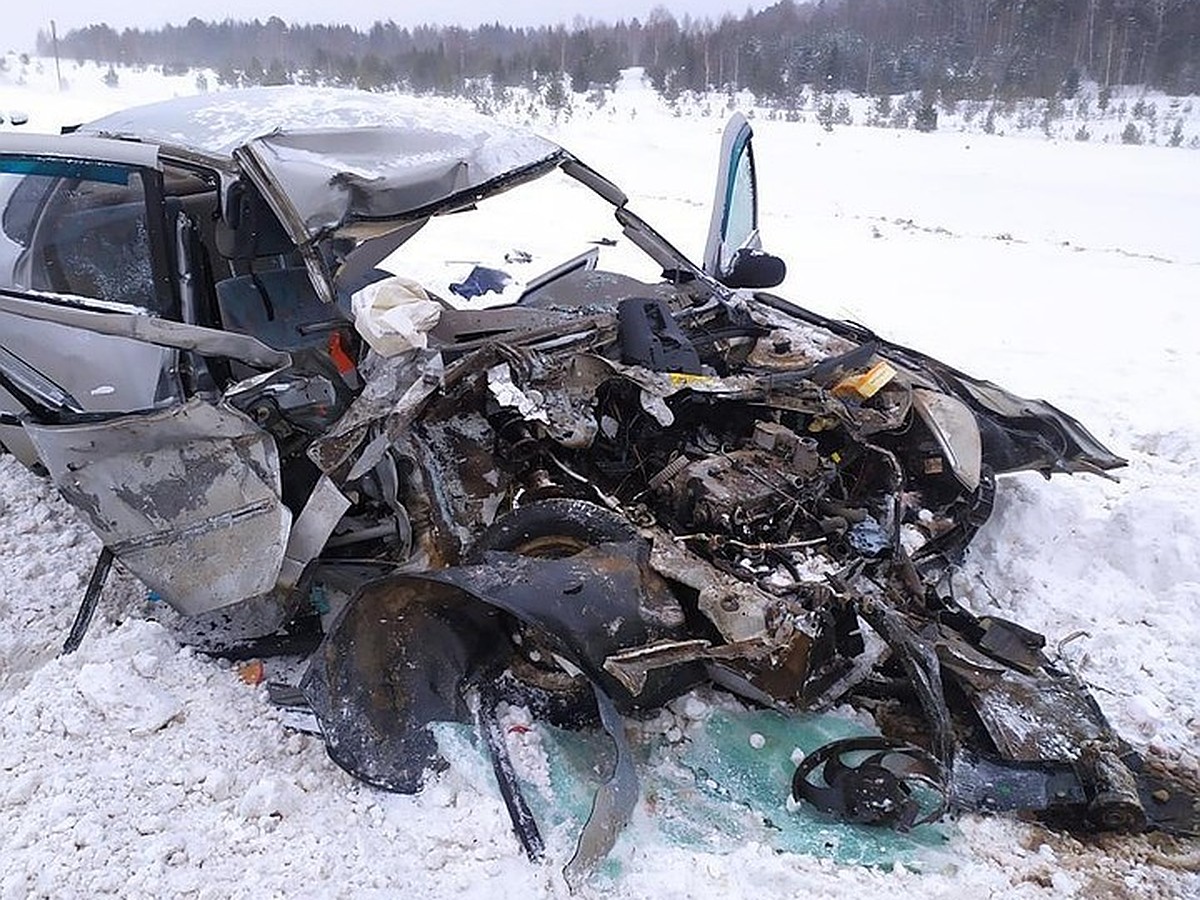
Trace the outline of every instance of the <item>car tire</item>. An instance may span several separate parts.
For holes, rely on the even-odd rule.
[[[478,563],[486,551],[506,551],[539,558],[562,558],[573,555],[588,547],[604,543],[636,540],[639,536],[637,529],[621,515],[589,501],[565,498],[557,498],[538,501],[519,507],[500,519],[482,533],[468,555],[468,562]]]
[[[621,515],[589,501],[565,498],[555,498],[534,502],[516,509],[501,518],[481,534],[466,558],[468,563],[480,564],[488,551],[504,551],[544,559],[559,559],[571,556],[589,547],[605,543],[636,540],[640,536],[636,528]],[[556,664],[535,631],[512,619],[510,628],[514,651],[509,668],[513,680],[529,705],[560,724],[577,723],[594,717],[592,691],[586,678],[572,675]]]

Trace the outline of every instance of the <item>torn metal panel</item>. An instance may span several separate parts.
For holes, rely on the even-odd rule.
[[[410,793],[420,790],[427,773],[446,768],[427,725],[436,721],[470,721],[464,695],[471,681],[487,669],[506,642],[493,609],[475,602],[456,585],[404,576],[378,582],[365,588],[343,611],[311,661],[300,686],[318,719],[331,758],[355,777],[388,790]]]
[[[710,641],[705,639],[657,642],[641,647],[612,654],[603,661],[604,670],[619,680],[623,687],[636,697],[644,690],[649,671],[664,668],[704,659],[712,646]]]
[[[934,644],[916,631],[903,614],[877,598],[865,598],[859,605],[860,614],[887,643],[895,656],[902,664],[931,730],[930,743],[935,756],[945,765],[952,761],[955,744],[951,715],[945,696],[939,661]]]
[[[545,157],[558,148],[547,141],[446,104],[432,104],[414,98],[373,94],[339,89],[278,86],[183,97],[115,112],[82,126],[74,140],[83,151],[92,135],[131,137],[193,152],[218,160],[229,160],[237,147],[278,132],[323,133],[311,147],[313,175],[362,158],[359,165],[402,184],[436,180],[437,163],[465,159],[475,163],[469,184],[476,187],[499,174]],[[291,164],[301,169],[305,160],[297,158]],[[150,147],[141,156],[153,160]]]
[[[695,673],[685,665],[681,671],[656,671],[645,690],[635,697],[603,667],[606,660],[615,653],[663,639],[677,638],[682,620],[660,612],[676,603],[666,583],[647,565],[640,541],[626,544],[605,544],[562,559],[540,559],[493,551],[484,554],[483,564],[449,569],[434,576],[456,584],[490,604],[506,611],[544,635],[557,653],[599,685],[624,709],[653,705],[678,692],[680,683],[695,683]]]
[[[291,129],[253,138],[232,152],[234,157],[274,206],[298,245],[357,222],[395,221],[401,225],[430,209],[457,202],[467,205],[494,184],[528,170],[556,165],[566,154],[551,143],[483,121],[465,133],[432,119],[403,128]]]
[[[261,368],[274,369],[290,365],[290,354],[272,349],[250,336],[139,314],[120,312],[101,312],[85,309],[71,302],[69,298],[46,297],[63,302],[41,302],[0,294],[0,311],[22,317],[71,327],[98,334],[127,338],[156,346],[193,351],[210,356],[227,356]]]
[[[624,722],[610,699],[593,683],[594,695],[604,729],[612,740],[615,748],[615,757],[610,773],[595,795],[591,811],[578,839],[575,852],[563,870],[564,877],[571,888],[575,890],[612,849],[621,831],[630,820],[638,800],[638,782],[631,749],[624,731]]]
[[[676,543],[665,535],[653,540],[649,562],[657,572],[670,579],[692,588],[698,592],[698,608],[717,627],[725,641],[742,642],[766,637],[769,610],[779,603],[777,599],[734,577],[718,571],[707,565],[703,558]]]
[[[1043,670],[1033,673],[1020,672],[1002,665],[996,665],[989,671],[981,667],[988,664],[988,657],[982,657],[982,664],[972,664],[961,643],[955,642],[953,649],[945,644],[938,644],[939,656],[946,671],[952,675],[966,693],[993,741],[1006,758],[1022,761],[1052,760],[1069,761],[1078,758],[1084,747],[1096,741],[1112,741],[1111,729],[1093,700],[1076,680],[1065,674],[1052,675]]]
[[[185,615],[202,613],[269,592],[278,580],[293,516],[281,500],[279,461],[273,440],[241,413],[195,400],[168,410],[89,424],[61,426],[25,426],[62,495],[88,517],[92,527],[122,563]]]
[[[456,561],[461,552],[486,525],[493,521],[511,485],[511,474],[498,466],[489,449],[498,439],[489,421],[479,414],[465,414],[444,420],[431,419],[428,424],[415,429],[403,447],[407,457],[415,461],[423,472],[427,494],[420,503],[427,508],[441,535],[454,543],[454,550],[445,558]]]
[[[915,389],[912,393],[913,407],[933,434],[946,457],[951,470],[967,490],[975,491],[980,484],[982,464],[982,443],[978,426],[969,408],[960,400],[949,395],[924,389]]]
[[[475,342],[481,339],[502,340],[504,336],[514,333],[538,331],[559,326],[566,328],[575,327],[574,316],[559,312],[517,306],[482,310],[445,308],[430,336],[440,343],[450,347]]]
[[[327,476],[321,476],[290,530],[278,581],[281,588],[295,588],[299,583],[304,570],[321,552],[339,521],[352,503]]]
[[[390,359],[373,357],[373,365],[361,367],[366,383],[352,405],[334,425],[310,444],[306,455],[326,474],[334,472],[346,463],[367,437],[373,426],[385,420],[390,420],[399,434],[406,429],[425,403],[441,387],[443,367],[442,357],[434,351],[415,351]],[[386,434],[377,437],[360,455],[348,480],[359,477],[377,464],[398,435]]]
[[[792,642],[775,635],[772,641],[751,640],[714,646],[706,639],[659,641],[610,655],[604,662],[604,669],[616,678],[634,696],[641,695],[652,672],[698,662],[709,664],[722,663],[730,670],[739,665],[747,669],[761,682],[765,673],[781,673],[786,684],[776,696],[790,698],[804,681],[807,673],[805,665],[798,666],[799,671],[787,671],[787,666],[764,665],[761,671],[754,670],[753,665],[764,661],[775,662],[772,657],[788,655],[788,651],[799,649],[797,655],[803,663],[807,662],[808,636],[798,632],[790,635]],[[772,697],[766,704],[775,707],[774,692],[766,692],[754,687],[760,697]]]

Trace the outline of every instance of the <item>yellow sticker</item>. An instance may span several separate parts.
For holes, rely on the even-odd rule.
[[[676,386],[683,386],[691,384],[705,383],[710,383],[715,380],[711,376],[674,372],[668,372],[666,374],[671,383]]]

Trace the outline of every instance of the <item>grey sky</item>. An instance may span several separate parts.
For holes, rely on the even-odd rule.
[[[55,20],[60,34],[85,25],[104,22],[118,29],[126,27],[153,28],[167,23],[182,24],[193,16],[206,20],[267,18],[274,14],[288,22],[342,22],[359,27],[390,18],[400,25],[410,26],[425,23],[471,25],[499,21],[509,25],[570,24],[576,16],[611,21],[636,17],[644,20],[652,8],[661,4],[679,18],[688,13],[694,18],[720,18],[726,11],[740,16],[749,7],[762,8],[775,0],[662,0],[610,0],[603,4],[581,0],[441,0],[431,3],[399,3],[380,0],[357,0],[351,3],[332,3],[327,0],[291,0],[285,7],[267,0],[207,0],[188,7],[168,3],[98,2],[91,0],[50,0],[44,4],[15,0],[4,15],[0,50],[32,50],[38,28],[48,29],[51,18]]]

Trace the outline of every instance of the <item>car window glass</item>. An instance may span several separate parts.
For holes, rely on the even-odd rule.
[[[3,212],[2,224],[5,235],[20,246],[28,246],[32,237],[33,227],[36,223],[38,211],[44,202],[49,191],[57,179],[40,175],[32,175],[23,178],[11,176],[2,176],[7,181],[11,181],[13,188]]]
[[[142,177],[135,171],[119,170],[120,178],[106,168],[104,179],[36,173],[26,175],[7,173],[0,175],[0,200],[5,204],[0,221],[4,233],[0,248],[0,287],[40,290],[144,307],[155,306],[155,288],[146,219],[146,207]]]
[[[756,228],[753,162],[749,143],[743,143],[733,163],[733,172],[730,180],[723,234],[721,258],[724,267],[728,266],[736,252],[748,244]]]

